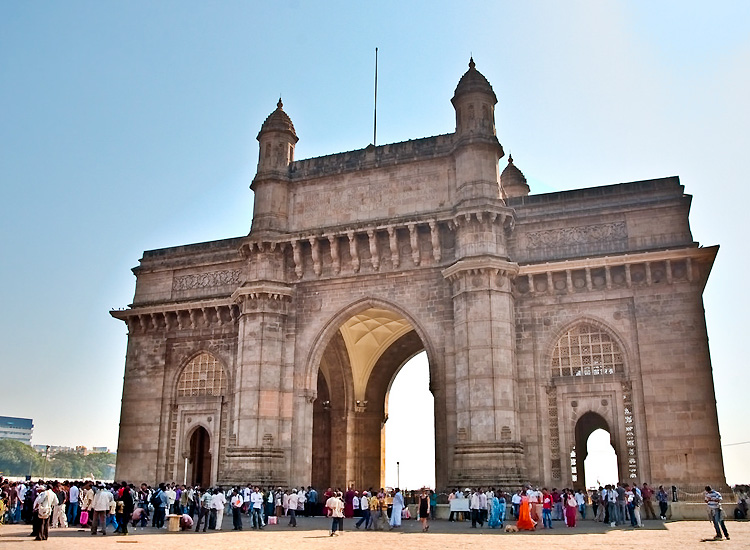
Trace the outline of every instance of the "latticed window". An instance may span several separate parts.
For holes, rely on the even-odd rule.
[[[180,376],[177,387],[177,396],[219,396],[224,394],[226,389],[226,381],[223,368],[216,358],[207,353],[201,353],[190,361],[184,369]]]
[[[594,376],[618,373],[623,371],[623,358],[622,353],[618,345],[607,332],[591,324],[582,323],[575,326],[560,338],[555,347],[552,358],[552,377],[581,376]]]

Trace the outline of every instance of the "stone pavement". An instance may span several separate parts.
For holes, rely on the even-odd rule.
[[[715,534],[709,521],[686,521],[674,522],[648,521],[643,529],[619,528],[612,529],[589,520],[581,521],[575,529],[569,529],[557,521],[552,531],[509,533],[488,529],[472,529],[469,522],[450,522],[439,520],[432,523],[429,533],[422,533],[417,521],[404,521],[402,529],[389,532],[356,531],[353,520],[345,520],[345,534],[333,538],[328,536],[329,521],[324,518],[298,518],[299,528],[293,529],[284,525],[268,526],[262,531],[247,529],[239,533],[231,530],[231,519],[225,516],[224,531],[169,533],[149,527],[132,532],[127,537],[119,535],[91,536],[89,531],[77,528],[51,530],[49,539],[43,547],[66,550],[101,549],[113,548],[123,550],[123,544],[134,544],[149,550],[213,550],[218,547],[224,547],[278,550],[283,545],[295,548],[319,548],[329,550],[351,550],[352,546],[371,545],[387,548],[392,546],[413,550],[434,550],[439,547],[454,550],[470,550],[496,549],[500,545],[533,544],[534,550],[559,550],[563,544],[565,548],[603,548],[607,550],[660,549],[690,550],[718,545],[725,547],[750,548],[750,522],[727,521],[727,525],[732,541],[702,542]],[[0,530],[0,548],[32,547],[38,543],[29,537],[30,525],[1,525]]]

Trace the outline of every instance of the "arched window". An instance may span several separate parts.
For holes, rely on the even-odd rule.
[[[179,378],[177,386],[177,396],[219,396],[224,394],[226,390],[226,380],[222,366],[211,354],[203,352],[192,359],[183,370]]]
[[[623,356],[619,346],[608,333],[596,326],[588,323],[580,323],[572,328],[559,339],[555,347],[552,357],[552,377],[581,376],[594,376],[611,374],[623,372]]]

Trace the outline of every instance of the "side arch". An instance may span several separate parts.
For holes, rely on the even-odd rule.
[[[630,347],[617,330],[612,327],[605,321],[597,317],[589,315],[582,315],[564,324],[555,331],[548,339],[543,347],[542,356],[539,362],[540,367],[544,371],[540,373],[544,380],[552,380],[552,367],[555,348],[560,340],[568,333],[575,328],[582,325],[590,325],[596,327],[609,336],[618,347],[623,357],[623,376],[628,377],[632,376],[633,368],[633,357]]]

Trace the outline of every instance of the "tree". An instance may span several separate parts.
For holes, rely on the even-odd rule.
[[[0,442],[0,471],[3,475],[12,476],[41,475],[44,458],[31,447],[20,441],[9,439],[2,439]]]

